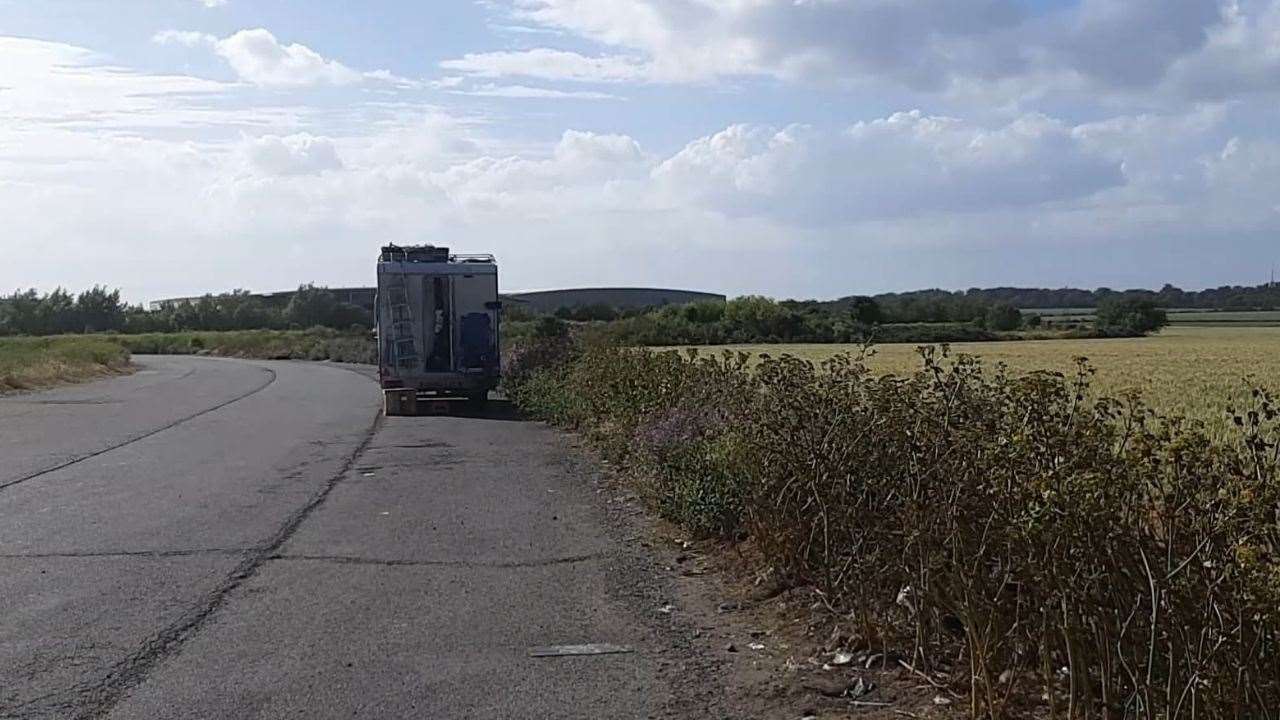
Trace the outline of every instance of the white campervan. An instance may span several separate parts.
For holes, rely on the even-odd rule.
[[[500,307],[496,264],[493,255],[451,255],[448,249],[429,245],[401,247],[390,244],[383,248],[378,261],[376,316],[380,383],[385,390],[463,397],[482,402],[500,379]]]

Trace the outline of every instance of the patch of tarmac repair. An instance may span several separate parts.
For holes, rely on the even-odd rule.
[[[454,447],[450,443],[437,441],[426,441],[419,443],[410,443],[387,445],[383,445],[375,446],[375,449],[420,449],[443,448],[450,448]]]

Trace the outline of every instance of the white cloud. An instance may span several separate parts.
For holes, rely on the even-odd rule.
[[[1280,2],[1242,0],[1228,6],[1225,23],[1210,32],[1207,42],[1201,51],[1179,59],[1171,69],[1170,84],[1186,96],[1219,100],[1256,92],[1274,92],[1280,89]]]
[[[951,118],[926,116],[916,110],[854,125],[841,132],[827,132],[800,125],[777,130],[769,127],[738,125],[693,142],[653,171],[655,179],[672,200],[694,198],[733,215],[766,215],[791,223],[826,225],[887,218],[1032,206],[1081,198],[1125,182],[1117,161],[1086,151],[1068,126],[1043,116],[1029,115],[993,130]]]
[[[147,74],[112,65],[89,50],[68,44],[23,38],[0,37],[0,88],[0,129],[39,131],[47,127],[91,126],[98,128],[123,124],[168,125],[195,123],[218,115],[220,111],[187,107],[178,111],[170,100],[173,96],[194,94],[215,95],[229,90],[228,84],[180,75]]]
[[[1024,63],[1016,54],[981,51],[998,43],[1001,31],[1016,27],[1021,18],[1018,6],[1008,0],[977,0],[960,4],[944,0],[905,0],[893,3],[871,0],[796,2],[789,0],[758,0],[716,3],[698,0],[514,0],[512,14],[525,21],[579,35],[602,45],[644,55],[645,78],[664,81],[695,81],[735,75],[770,75],[789,79],[861,76],[880,73],[914,85],[933,86],[945,81],[955,66],[981,65],[985,73],[1005,71]]]
[[[558,35],[563,34],[558,31],[550,28],[537,27],[522,25],[498,24],[490,24],[489,29],[495,32],[504,33],[520,36],[539,35]]]
[[[193,287],[219,288],[234,275],[244,275],[232,283],[270,289],[282,281],[256,269],[263,250],[287,256],[296,242],[312,245],[301,259],[301,277],[324,278],[325,267],[350,267],[352,256],[336,262],[343,242],[361,243],[376,235],[411,242],[422,228],[449,216],[441,193],[422,180],[429,169],[446,164],[460,152],[475,153],[467,144],[468,123],[428,121],[434,110],[408,102],[346,100],[331,108],[262,105],[262,97],[241,85],[176,75],[153,75],[120,67],[85,49],[58,43],[0,36],[0,186],[1,248],[6,257],[39,258],[52,246],[78,259],[75,267],[54,268],[37,260],[0,269],[0,286],[60,284],[77,287],[100,282],[123,285],[132,300]],[[176,249],[193,262],[181,278],[166,277],[160,257],[171,257]],[[357,168],[347,167],[346,152],[358,159]]]
[[[286,136],[266,135],[254,138],[246,138],[242,144],[241,151],[247,164],[253,171],[267,175],[309,175],[331,170],[340,170],[343,166],[338,156],[333,141],[326,137],[318,137],[305,133]]]
[[[326,59],[308,47],[297,43],[281,44],[271,32],[261,28],[240,31],[215,43],[215,52],[226,61],[241,79],[260,85],[277,86],[294,86],[324,84],[342,85],[360,82],[361,74],[336,61]]]
[[[152,38],[153,42],[163,45],[180,45],[193,48],[206,47],[225,60],[241,80],[260,86],[291,87],[322,85],[348,85],[369,81],[385,83],[403,88],[417,88],[423,86],[421,82],[396,75],[387,70],[357,71],[335,60],[327,59],[309,47],[298,43],[283,44],[268,30],[260,28],[242,30],[222,39],[205,33],[170,29],[158,32]]]
[[[375,95],[345,85],[304,107],[261,105],[281,96],[236,83],[137,72],[70,45],[3,37],[0,53],[0,215],[5,221],[0,286],[122,284],[132,299],[236,287],[274,289],[309,280],[334,284],[363,283],[378,243],[444,238],[457,248],[499,253],[507,289],[588,283],[657,284],[801,294],[837,294],[873,287],[986,282],[1099,282],[1125,252],[1141,256],[1126,265],[1157,283],[1180,278],[1161,274],[1177,260],[1200,274],[1208,262],[1236,263],[1212,278],[1234,279],[1229,269],[1248,266],[1246,249],[1271,248],[1280,231],[1274,188],[1280,185],[1280,149],[1272,137],[1277,111],[1263,103],[1219,103],[1181,112],[1125,112],[1080,121],[1033,113],[905,112],[839,126],[725,124],[670,151],[645,150],[632,136],[574,130],[541,137],[548,127],[584,126],[538,115],[518,132],[502,131],[494,119],[409,102],[394,85]],[[325,78],[327,60],[304,57],[301,67],[263,73]],[[441,81],[441,89],[512,92],[468,78]],[[213,48],[226,40],[163,34],[166,42]],[[48,246],[80,259],[76,264],[49,265]],[[190,259],[183,274],[169,271],[174,253]],[[1106,260],[1076,261],[1087,252]],[[286,262],[262,263],[267,253]]]
[[[569,130],[564,133],[554,151],[554,158],[559,162],[572,164],[578,167],[587,167],[600,164],[630,165],[644,160],[639,144],[627,135],[606,134]]]
[[[898,0],[749,0],[726,2],[703,0],[508,0],[507,15],[526,24],[558,31],[597,43],[608,52],[594,57],[546,48],[516,52],[474,53],[444,65],[465,72],[489,77],[525,76],[564,80],[694,82],[739,76],[765,76],[800,82],[829,80],[886,83],[929,93],[952,89],[998,91],[1014,98],[1041,94],[1050,88],[1125,96],[1174,89],[1195,98],[1222,98],[1241,91],[1280,90],[1280,0],[1086,0],[1036,14],[1018,0]]]
[[[509,156],[499,157],[488,155],[452,165],[446,169],[431,174],[432,182],[446,193],[452,202],[471,217],[491,220],[506,216],[551,219],[573,210],[595,212],[628,209],[638,210],[645,199],[647,177],[653,162],[642,153],[638,144],[631,137],[569,130],[564,133],[548,157]]]
[[[521,99],[567,99],[590,100],[620,100],[624,98],[612,94],[593,91],[570,91],[520,85],[499,85],[490,83],[481,85],[468,89],[456,89],[452,91],[456,94],[484,97],[491,97]]]
[[[408,78],[391,73],[389,70],[381,69],[380,70],[368,71],[361,74],[364,79],[388,84],[401,89],[419,89],[429,85],[425,82]]]
[[[1078,8],[1065,14],[1062,28],[1053,25],[1043,30],[1042,36],[1024,45],[1023,53],[1043,53],[1047,64],[1073,71],[1113,88],[1149,88],[1161,83],[1173,63],[1200,50],[1205,44],[1209,34],[1223,19],[1223,0],[1082,0]]]
[[[447,76],[430,82],[429,86],[436,89],[452,89],[460,87],[466,82],[466,78],[459,76]]]
[[[446,70],[484,77],[522,76],[550,80],[605,82],[636,81],[648,77],[651,71],[645,64],[632,58],[617,56],[589,57],[573,52],[537,48],[532,50],[468,54],[460,59],[443,61],[440,66]]]
[[[1122,166],[1127,182],[1123,190],[1126,202],[1137,204],[1161,204],[1194,202],[1205,192],[1205,182],[1195,158],[1214,151],[1221,146],[1220,130],[1229,120],[1227,109],[1220,105],[1204,105],[1185,114],[1167,115],[1148,114],[1114,117],[1078,125],[1071,133],[1087,151],[1109,159]]]
[[[1215,223],[1245,229],[1256,229],[1275,233],[1280,221],[1280,197],[1275,193],[1280,184],[1280,142],[1270,139],[1242,140],[1238,137],[1231,137],[1217,153],[1209,154],[1202,158],[1207,190],[1212,196],[1207,204],[1214,216]]]
[[[206,8],[214,8],[226,6],[229,0],[197,0]]]
[[[183,31],[170,29],[157,32],[152,38],[152,42],[162,45],[180,45],[191,48],[202,46],[215,47],[217,43],[217,38],[205,33],[194,31]]]
[[[1244,138],[1228,145],[1211,141],[1223,121],[1220,115],[1191,118],[1132,117],[1074,127],[1036,114],[995,126],[919,113],[901,113],[836,130],[735,125],[693,141],[673,155],[655,156],[626,135],[566,131],[553,143],[514,151],[449,117],[360,123],[347,135],[260,133],[213,144],[113,138],[45,127],[20,139],[0,130],[0,210],[8,224],[10,266],[0,269],[0,287],[50,275],[22,259],[55,244],[84,260],[57,277],[64,284],[131,282],[135,298],[242,286],[272,290],[308,280],[338,284],[361,282],[377,244],[446,236],[454,247],[499,253],[508,289],[589,283],[658,283],[743,291],[836,294],[873,282],[914,285],[938,282],[947,259],[997,241],[1009,258],[1021,257],[1064,242],[1104,242],[1115,252],[1144,235],[1262,233],[1280,229],[1272,189],[1280,180],[1280,148]],[[176,277],[151,257],[189,256],[191,271]],[[888,267],[910,252],[927,252],[934,261]],[[10,151],[18,147],[59,161],[27,161]],[[288,261],[262,264],[263,252]],[[1191,188],[1167,179],[1185,173]]]

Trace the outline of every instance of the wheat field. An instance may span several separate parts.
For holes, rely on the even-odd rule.
[[[1074,372],[1075,358],[1083,355],[1097,371],[1092,388],[1100,394],[1115,395],[1128,390],[1138,390],[1149,404],[1163,412],[1181,414],[1218,426],[1227,421],[1226,408],[1247,400],[1250,379],[1270,389],[1280,390],[1280,327],[1200,327],[1176,326],[1146,338],[1025,341],[952,344],[951,352],[977,355],[988,363],[1003,363],[1012,371],[1044,370]],[[791,344],[787,345],[739,345],[698,348],[704,352],[719,352],[726,349],[777,355],[784,353],[815,361],[858,348],[846,345]],[[870,365],[879,372],[904,373],[919,367],[920,359],[914,344],[876,346]]]

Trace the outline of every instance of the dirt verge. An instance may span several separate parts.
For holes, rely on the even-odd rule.
[[[595,467],[592,489],[609,522],[610,533],[631,550],[645,577],[638,586],[635,577],[619,583],[673,647],[664,673],[672,692],[665,717],[714,718],[794,718],[882,720],[905,718],[940,720],[967,717],[967,702],[936,680],[912,672],[897,654],[863,646],[810,587],[784,587],[757,572],[750,544],[690,539],[686,533],[650,512],[624,477],[574,435],[565,435],[580,453],[582,464]]]

